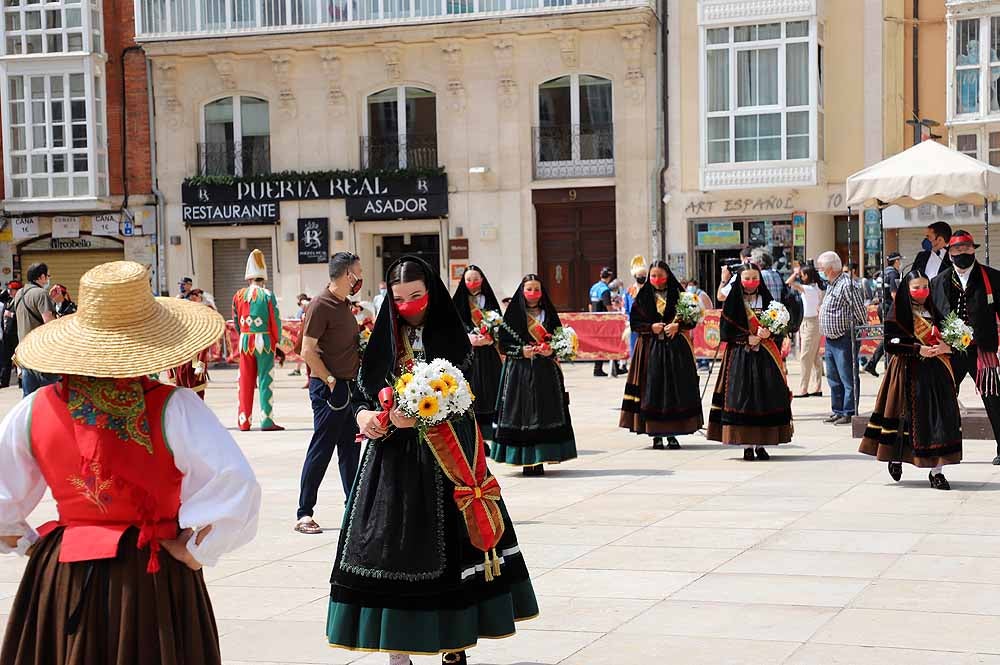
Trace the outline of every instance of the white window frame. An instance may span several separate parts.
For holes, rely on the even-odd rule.
[[[244,137],[242,130],[242,98],[246,97],[264,101],[268,106],[268,140],[270,144],[271,132],[270,114],[271,108],[271,101],[263,96],[247,93],[232,93],[234,94],[223,95],[209,100],[202,105],[200,117],[200,141],[203,145],[207,145],[207,133],[206,110],[212,104],[227,99],[232,99],[234,134],[234,143],[238,141],[242,148]],[[234,159],[234,177],[239,177],[243,175],[243,163],[241,159]]]
[[[990,149],[990,137],[995,134],[1000,136],[1000,121],[987,124],[981,124],[974,127],[963,127],[952,133],[950,140],[950,144],[952,148],[965,154],[970,154],[959,150],[959,138],[970,136],[974,137],[976,141],[976,152],[973,157],[985,163],[990,164],[990,153],[997,153],[1000,157],[1000,147]]]
[[[47,56],[82,56],[103,54],[103,12],[100,3],[89,0],[82,0],[77,4],[56,0],[43,0],[37,4],[2,8],[3,15],[0,19],[0,58],[17,58]],[[68,47],[69,35],[77,33],[81,36],[81,49],[72,51],[66,49],[55,51],[48,51],[48,36],[59,35],[63,45]],[[78,10],[81,15],[81,26],[69,30],[66,26],[66,13],[71,10]],[[40,28],[27,30],[25,19],[27,12],[40,12]],[[29,54],[26,50],[26,41],[29,36],[40,36],[42,50]],[[60,28],[46,28],[48,12],[60,11]],[[8,53],[8,37],[15,37],[21,40],[22,50],[18,53]],[[19,30],[7,31],[7,16],[17,13],[20,25]],[[95,42],[100,48],[94,49]],[[96,18],[97,26],[93,25]]]
[[[408,161],[406,131],[408,124],[406,98],[406,90],[411,88],[429,93],[435,97],[435,143],[439,140],[440,134],[438,130],[439,125],[437,116],[439,99],[438,94],[433,88],[417,84],[401,84],[395,86],[396,94],[397,117],[398,164],[400,169],[406,169]],[[371,138],[369,123],[369,99],[373,96],[394,88],[391,86],[377,89],[365,95],[364,102],[363,122],[364,134],[370,142]]]
[[[991,109],[991,73],[993,68],[1000,68],[1000,49],[997,50],[997,59],[991,61],[992,29],[993,19],[997,19],[998,31],[1000,31],[1000,14],[994,9],[993,13],[974,12],[964,13],[959,16],[949,15],[947,29],[947,61],[948,75],[946,116],[949,125],[1000,119],[1000,108],[995,110]],[[979,65],[958,65],[956,51],[958,35],[958,24],[965,21],[979,21]],[[960,67],[964,70],[979,69],[979,107],[975,112],[959,113],[957,108],[958,96],[958,72]]]
[[[821,36],[821,24],[816,17],[787,17],[771,20],[762,18],[719,25],[701,25],[699,59],[701,98],[701,169],[728,168],[749,164],[772,163],[805,163],[818,161],[818,122],[822,107],[819,100],[819,81],[818,48],[824,45]],[[777,104],[738,107],[738,78],[737,65],[739,52],[764,50],[777,48]],[[774,160],[736,161],[736,117],[759,115],[780,114],[780,157]],[[786,76],[787,46],[796,43],[808,43],[808,67],[809,99],[806,105],[786,106],[787,82]],[[720,50],[727,51],[729,67],[729,108],[725,111],[708,111],[708,52]],[[805,158],[787,159],[788,134],[787,129],[787,113],[809,112],[809,152]],[[729,161],[708,163],[708,122],[710,118],[729,118]],[[759,25],[779,22],[781,26],[781,38],[743,42],[735,42],[735,28],[748,25]],[[801,21],[809,24],[809,34],[804,37],[787,37],[787,24]],[[728,42],[721,44],[708,44],[707,31],[720,28],[728,29]]]
[[[57,61],[38,60],[31,62],[13,63],[9,60],[0,61],[0,99],[3,105],[2,122],[4,147],[3,155],[5,186],[8,201],[88,200],[108,196],[110,186],[107,159],[107,97],[103,63],[91,58],[63,58]],[[23,76],[26,81],[33,77],[64,76],[68,74],[83,74],[85,87],[88,169],[86,173],[88,184],[86,192],[57,197],[52,195],[52,171],[47,171],[45,176],[48,180],[48,193],[43,196],[33,196],[31,179],[39,177],[31,172],[30,163],[33,152],[33,138],[31,130],[30,84],[25,84],[25,109],[26,147],[24,155],[28,161],[28,196],[15,198],[13,182],[11,121],[9,92],[10,78]],[[51,97],[46,94],[46,148],[40,153],[49,156],[52,152]],[[101,97],[102,104],[99,119],[94,87],[98,80],[105,89]],[[65,153],[72,163],[72,129],[65,138],[68,147]],[[98,145],[97,124],[104,127],[104,145]],[[72,128],[71,108],[64,108],[66,123]],[[72,185],[72,179],[80,176],[70,169],[66,173]]]

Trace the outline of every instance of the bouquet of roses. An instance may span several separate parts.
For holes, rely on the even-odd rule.
[[[417,429],[423,434],[432,426],[468,414],[475,398],[469,384],[460,370],[446,360],[438,359],[428,362],[414,362],[396,381],[394,386],[382,390],[378,396],[384,412],[379,414],[380,424],[388,425],[388,412],[396,406],[406,416],[417,419]]]
[[[955,312],[952,312],[945,317],[942,325],[941,338],[944,342],[960,353],[964,353],[970,347],[974,340],[973,329],[966,324]]]
[[[790,315],[787,309],[781,302],[774,300],[770,304],[766,310],[760,315],[759,320],[762,326],[768,330],[774,335],[781,336],[787,332],[790,321]]]
[[[574,329],[569,326],[561,326],[555,330],[549,343],[557,359],[561,361],[571,361],[575,359],[579,349],[579,342],[578,337]]]
[[[483,319],[478,326],[473,328],[473,333],[477,334],[490,340],[495,340],[497,334],[503,323],[503,318],[498,312],[491,310],[487,310],[483,312]]]
[[[705,309],[699,297],[695,294],[684,292],[680,296],[676,305],[676,322],[690,326],[695,326],[703,320],[705,315]]]

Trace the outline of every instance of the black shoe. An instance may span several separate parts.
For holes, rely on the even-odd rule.
[[[764,447],[757,447],[755,450],[757,460],[763,461],[767,461],[770,459],[770,455],[769,455]]]
[[[823,397],[823,393],[821,391],[819,392],[810,393],[808,396],[811,397]]]
[[[879,377],[879,375],[876,368],[876,364],[869,362],[866,366],[864,370],[867,373],[877,378]]]
[[[839,426],[846,425],[850,425],[852,422],[852,416],[849,415],[845,415],[838,418],[837,420],[833,421],[833,424]]]
[[[677,450],[682,448],[680,444],[675,437],[671,436],[667,438],[667,448],[671,450]]]
[[[932,487],[939,490],[950,490],[951,488],[949,483],[943,474],[944,473],[934,474],[932,471],[929,475],[929,480]]]
[[[900,482],[902,475],[902,466],[901,462],[888,462],[888,470],[890,477],[896,482]]]
[[[841,416],[837,414],[833,414],[827,418],[822,422],[826,423],[833,423],[841,418]]]
[[[538,464],[531,466],[526,466],[522,467],[522,475],[529,477],[533,477],[544,476],[544,468],[542,464]]]
[[[1000,454],[998,454],[994,459],[992,463],[992,465],[996,466],[1000,466]]]
[[[594,377],[606,377],[609,375],[602,369],[598,370],[595,370],[593,374]]]
[[[442,665],[467,665],[467,659],[465,651],[458,652],[450,653],[447,652],[442,654]]]
[[[755,459],[754,452],[753,448],[744,448],[744,461],[754,461]]]
[[[654,437],[653,442],[653,450],[663,450],[664,446],[662,437]]]

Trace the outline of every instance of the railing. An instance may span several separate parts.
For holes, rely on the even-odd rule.
[[[178,38],[247,32],[278,32],[311,28],[317,29],[367,27],[405,23],[435,22],[494,16],[509,16],[637,7],[656,7],[651,0],[135,0],[136,39]]]
[[[533,133],[534,179],[590,177],[606,177],[614,175],[614,139],[613,124],[588,124],[535,127]]]
[[[392,136],[388,137],[370,136],[360,136],[360,155],[362,168],[385,169],[412,168],[434,168],[438,167],[437,134],[407,134],[402,137]]]
[[[269,137],[247,138],[240,142],[217,142],[197,144],[198,168],[198,175],[235,175],[250,176],[270,173],[270,154]]]

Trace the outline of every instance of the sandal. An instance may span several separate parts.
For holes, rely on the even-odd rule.
[[[301,520],[295,525],[294,530],[299,533],[310,535],[323,534],[323,529],[311,518]]]

